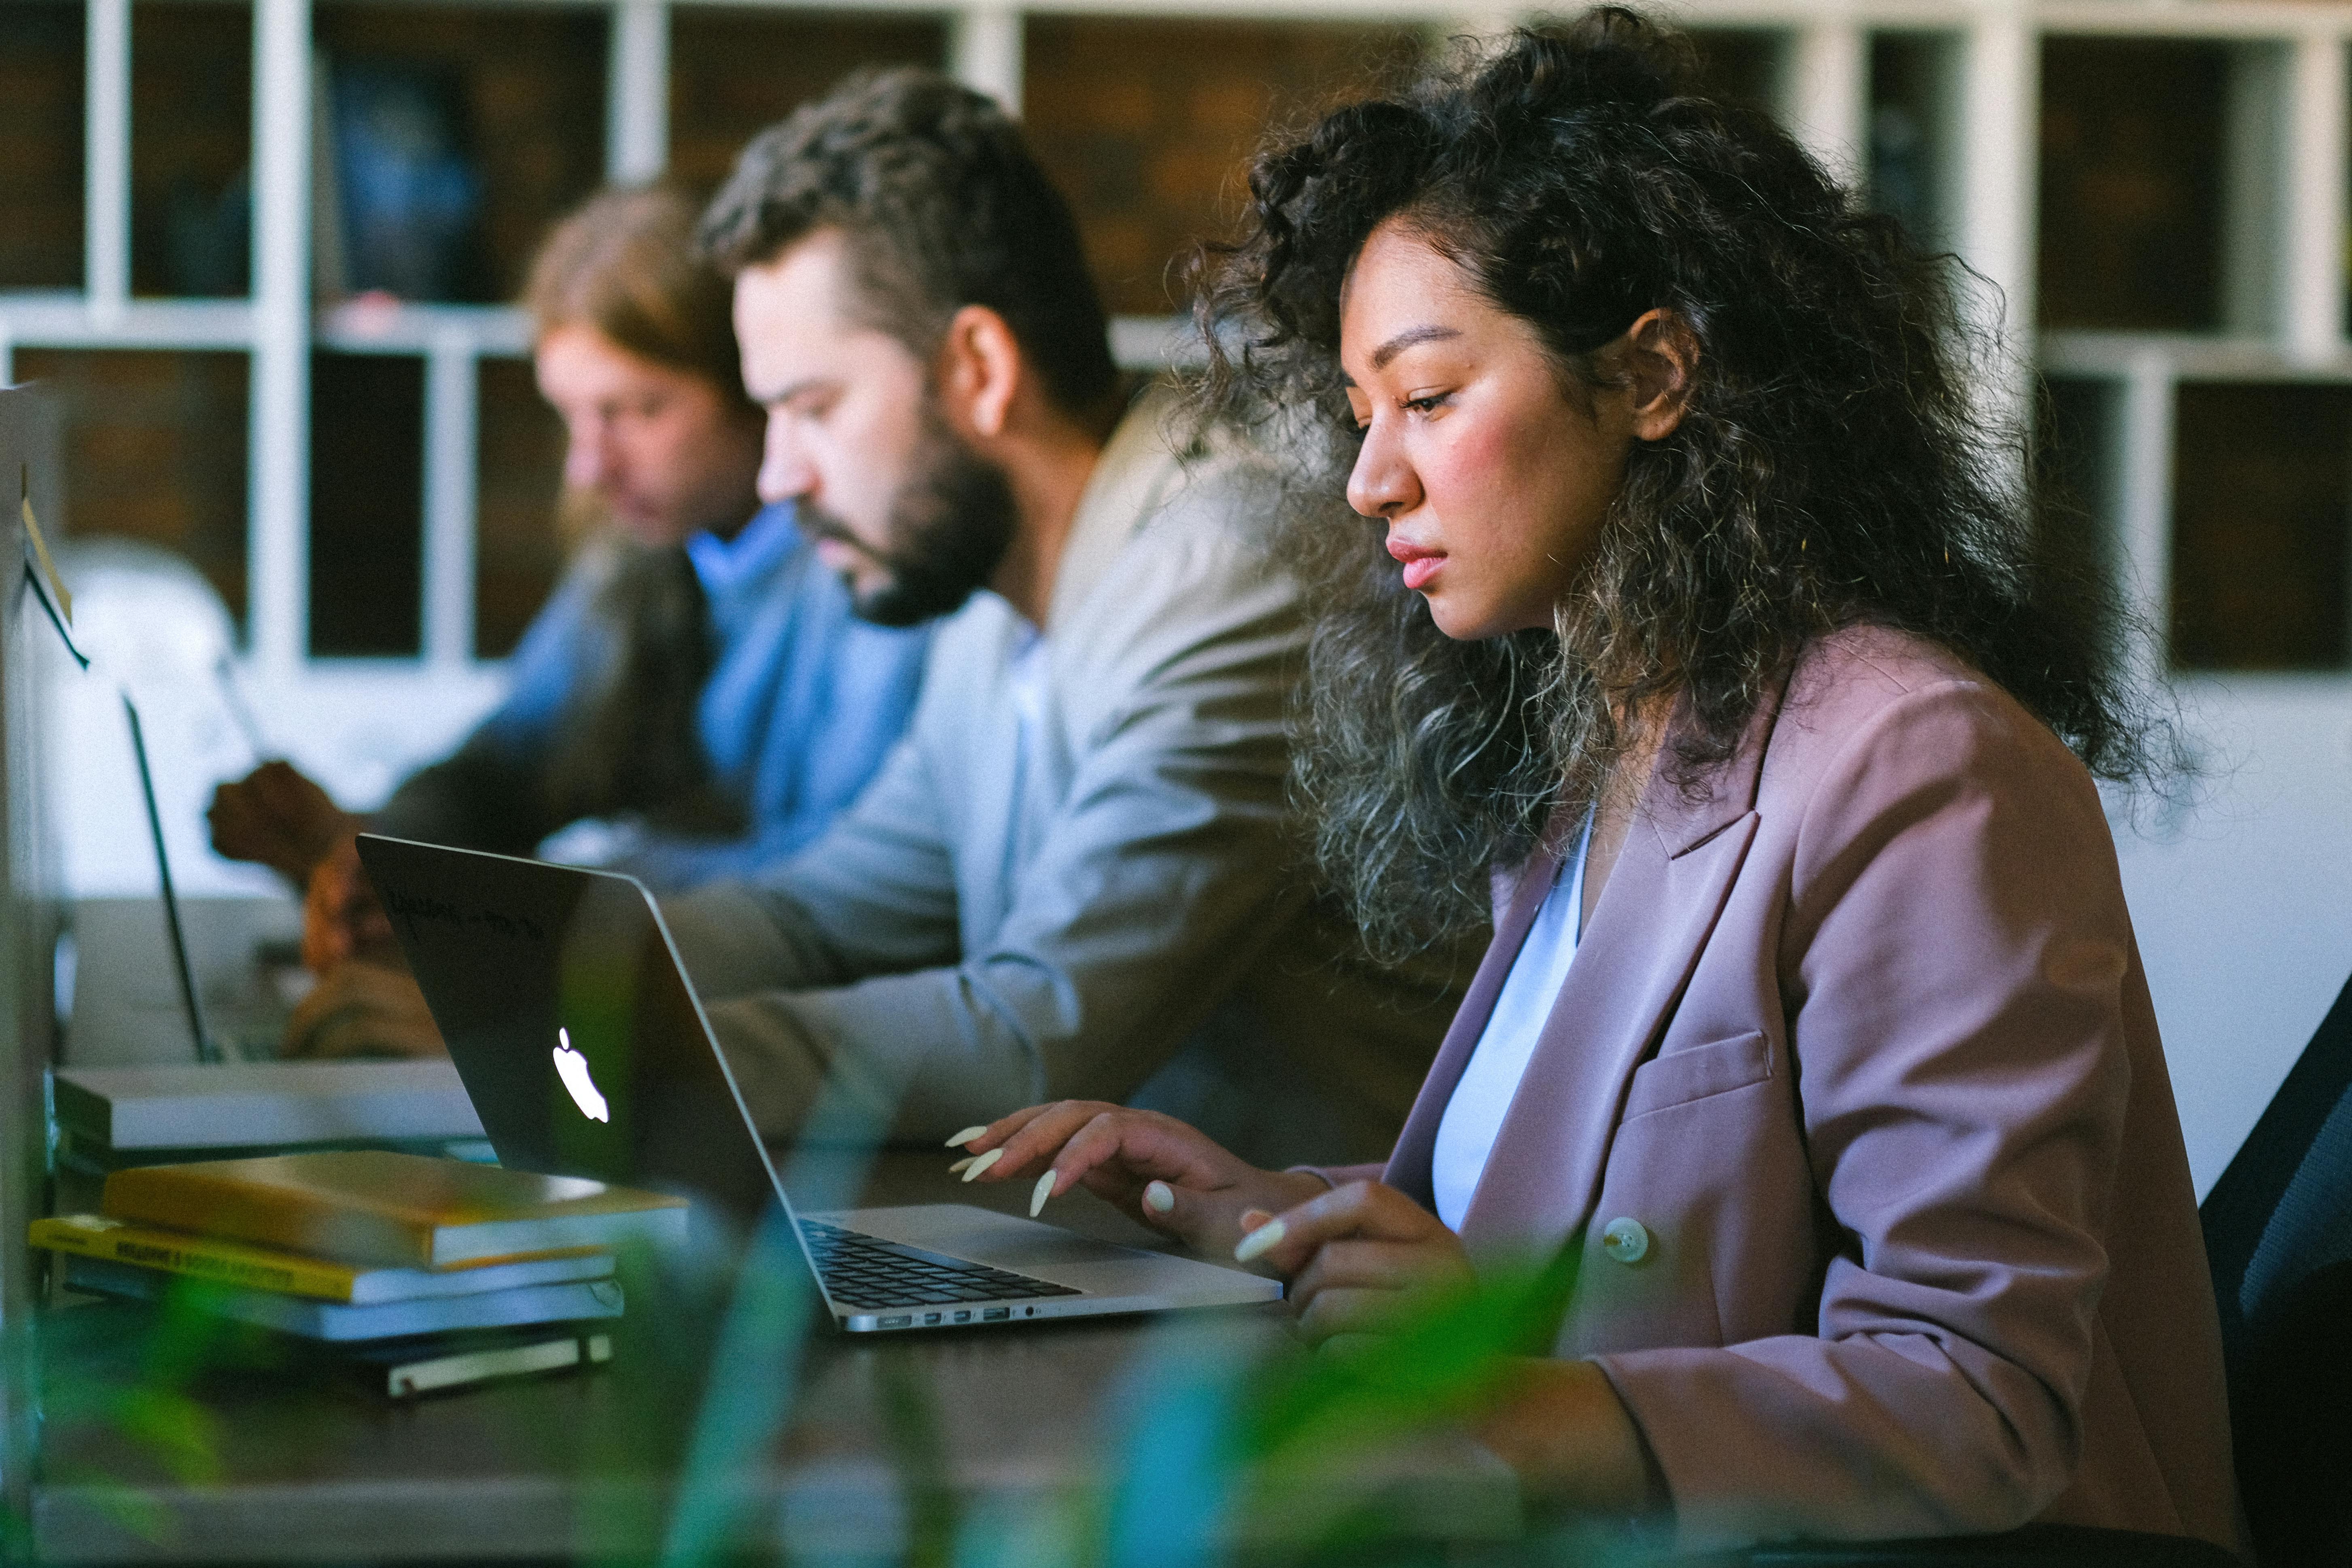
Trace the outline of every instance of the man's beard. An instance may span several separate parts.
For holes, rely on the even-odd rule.
[[[884,571],[886,578],[877,587],[851,586],[853,612],[866,621],[887,626],[911,626],[950,614],[990,581],[1010,547],[1018,517],[1009,481],[1001,468],[974,454],[928,405],[913,472],[893,498],[887,521],[888,546],[879,551],[854,534],[844,521],[803,502],[798,519],[805,535],[842,542]]]

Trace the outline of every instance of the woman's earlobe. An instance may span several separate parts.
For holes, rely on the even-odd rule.
[[[1655,442],[1666,438],[1678,428],[1686,408],[1687,401],[1682,389],[1678,387],[1670,394],[1664,395],[1635,409],[1633,435],[1636,439],[1646,442]]]
[[[1699,353],[1697,340],[1685,321],[1670,310],[1655,308],[1638,319],[1627,332],[1627,371],[1633,392],[1633,435],[1638,439],[1650,442],[1664,439],[1677,428],[1685,411],[1696,375]]]

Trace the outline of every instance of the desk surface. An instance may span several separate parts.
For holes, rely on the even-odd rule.
[[[48,1328],[44,1431],[33,1526],[42,1562],[335,1562],[644,1557],[663,1536],[696,1424],[700,1350],[666,1340],[635,1300],[614,1364],[594,1372],[485,1387],[400,1405],[278,1375],[211,1373],[189,1382],[152,1373],[171,1349],[122,1332],[142,1321],[108,1306],[63,1310]],[[1237,1310],[856,1339],[821,1333],[811,1341],[782,1437],[697,1496],[722,1498],[745,1544],[787,1542],[793,1560],[1076,1561],[1095,1557],[1071,1533],[1121,1530],[1120,1518],[1160,1516],[1189,1467],[1157,1463],[1187,1439],[1183,1402],[1226,1368],[1284,1353],[1288,1339],[1278,1310]],[[1353,1468],[1355,1500],[1410,1521],[1415,1534],[1491,1542],[1519,1529],[1518,1500],[1507,1471],[1466,1443],[1428,1438]],[[1018,1212],[1029,1184],[963,1187],[945,1176],[946,1156],[887,1155],[866,1185],[866,1203],[971,1200]],[[1152,1234],[1081,1191],[1057,1202],[1050,1218],[1101,1238],[1147,1244]],[[1295,1507],[1245,1527],[1253,1535],[1314,1530]],[[792,1384],[750,1367],[728,1369],[738,1388]],[[1140,1432],[1155,1410],[1167,1426]]]

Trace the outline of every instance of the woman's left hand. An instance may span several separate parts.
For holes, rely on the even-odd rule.
[[[1244,1215],[1244,1226],[1251,1231],[1235,1255],[1241,1260],[1262,1259],[1288,1280],[1287,1300],[1306,1337],[1320,1342],[1337,1335],[1391,1332],[1416,1302],[1437,1289],[1465,1286],[1472,1278],[1471,1266],[1458,1238],[1436,1216],[1400,1191],[1381,1184],[1358,1181],[1335,1188],[1272,1217]]]
[[[1458,1238],[1436,1216],[1396,1189],[1379,1184],[1355,1181],[1268,1218],[1246,1213],[1242,1219],[1250,1231],[1236,1257],[1267,1262],[1290,1279],[1288,1300],[1307,1337],[1323,1342],[1340,1335],[1391,1333],[1432,1292],[1465,1286],[1474,1273]],[[1632,1418],[1601,1369],[1589,1362],[1530,1359],[1516,1363],[1491,1405],[1471,1418],[1474,1434],[1517,1471],[1532,1495],[1571,1509],[1627,1515],[1665,1505],[1664,1485]],[[1282,1233],[1270,1242],[1258,1239],[1278,1225]]]

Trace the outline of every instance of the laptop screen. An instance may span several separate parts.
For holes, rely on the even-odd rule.
[[[519,1169],[583,1176],[684,1194],[713,1203],[738,1228],[753,1223],[779,1192],[772,1169],[643,887],[627,877],[367,836],[359,838],[359,851],[500,1163]]]

